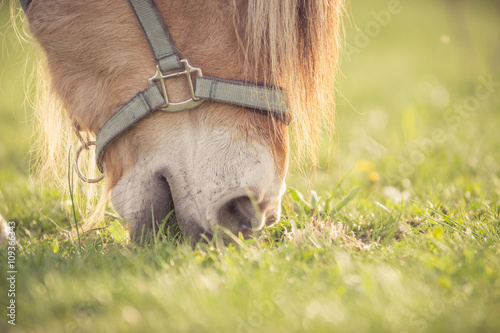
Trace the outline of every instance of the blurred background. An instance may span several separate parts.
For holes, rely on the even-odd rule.
[[[314,189],[319,192],[332,187],[331,180],[349,174],[345,181],[371,189],[375,193],[437,193],[444,200],[451,195],[459,196],[484,193],[498,194],[499,151],[500,63],[500,1],[464,1],[460,0],[418,1],[377,1],[351,1],[344,22],[346,38],[337,87],[337,132],[332,141],[324,141],[320,157],[320,168],[313,179]]]
[[[500,119],[500,0],[467,1],[463,0],[374,0],[370,1],[352,1],[346,9],[347,15],[344,20],[345,42],[336,91],[337,129],[332,139],[323,138],[319,160],[321,166],[306,177],[292,166],[287,184],[306,192],[312,189],[326,197],[344,175],[347,189],[360,184],[369,196],[382,197],[395,201],[402,198],[418,198],[424,200],[426,195],[437,196],[444,201],[454,198],[469,198],[499,195]],[[8,220],[26,221],[33,228],[41,224],[50,229],[50,219],[65,216],[60,204],[62,195],[56,186],[42,189],[29,179],[30,149],[33,139],[31,99],[35,91],[31,74],[35,64],[36,49],[23,31],[22,16],[17,10],[14,26],[8,0],[0,3],[0,212]]]

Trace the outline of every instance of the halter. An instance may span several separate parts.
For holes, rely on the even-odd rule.
[[[76,131],[82,145],[77,152],[75,160],[77,175],[86,182],[98,182],[104,177],[89,179],[83,176],[78,167],[78,161],[80,153],[91,146],[96,144],[96,160],[99,171],[103,172],[102,158],[106,149],[115,139],[149,114],[157,110],[168,112],[177,112],[197,107],[205,100],[231,104],[247,108],[270,116],[289,125],[292,117],[287,112],[285,96],[281,88],[254,82],[224,79],[216,77],[204,76],[201,69],[190,65],[187,59],[180,59],[168,30],[152,0],[129,0],[132,7],[144,31],[157,63],[156,73],[148,80],[150,84],[148,88],[138,93],[118,110],[103,126],[98,133],[96,141],[83,140],[77,127]],[[189,88],[190,97],[182,102],[170,102],[165,84],[168,79],[182,76],[186,78]],[[20,0],[21,5],[25,13],[32,0]]]

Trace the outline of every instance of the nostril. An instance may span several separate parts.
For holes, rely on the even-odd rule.
[[[264,220],[263,215],[260,211],[260,209],[256,210],[251,200],[248,196],[244,196],[232,199],[221,207],[218,213],[219,224],[236,234],[240,232],[245,236],[249,235],[253,230],[257,230],[262,227]]]

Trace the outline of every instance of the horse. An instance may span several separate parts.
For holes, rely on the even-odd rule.
[[[341,19],[344,5],[341,0],[144,0],[161,22],[171,46],[178,58],[187,59],[190,65],[182,73],[164,81],[147,81],[159,70],[153,41],[136,10],[128,0],[40,0],[22,1],[30,32],[41,48],[50,80],[49,86],[51,97],[64,107],[65,127],[62,131],[53,125],[54,107],[37,110],[41,135],[47,137],[45,145],[55,151],[62,134],[71,132],[69,126],[75,128],[78,136],[85,135],[97,139],[112,118],[135,96],[148,89],[162,86],[172,104],[187,100],[199,101],[180,112],[164,112],[158,107],[152,107],[146,116],[132,123],[109,142],[97,160],[106,182],[105,194],[115,209],[128,223],[131,239],[137,240],[144,234],[158,229],[160,221],[173,209],[180,229],[184,236],[195,241],[212,236],[217,228],[223,227],[232,233],[250,237],[254,232],[279,221],[289,161],[290,140],[288,122],[272,115],[272,110],[243,104],[231,104],[216,99],[200,101],[188,89],[201,84],[201,79],[191,79],[192,69],[203,71],[203,76],[219,78],[221,82],[241,82],[248,89],[263,87],[264,94],[257,90],[256,99],[265,99],[269,90],[274,94],[283,93],[286,115],[293,119],[290,130],[297,143],[298,156],[316,151],[321,118],[331,124],[333,89],[337,69]],[[46,160],[47,165],[58,162],[50,155]],[[83,147],[94,143],[82,140]],[[159,71],[160,76],[170,74]]]

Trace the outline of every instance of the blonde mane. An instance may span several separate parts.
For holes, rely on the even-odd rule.
[[[249,0],[248,5],[247,18],[245,25],[247,54],[254,66],[246,66],[257,72],[263,69],[270,84],[282,85],[287,93],[290,110],[295,120],[290,129],[297,151],[294,157],[299,163],[304,155],[309,157],[315,165],[322,119],[325,121],[327,131],[332,134],[334,121],[334,86],[338,62],[340,39],[339,33],[344,4],[343,0],[273,0]]]
[[[290,110],[295,118],[290,130],[297,149],[295,157],[308,156],[315,159],[318,145],[318,136],[321,126],[320,119],[325,119],[326,126],[333,129],[334,101],[334,80],[336,73],[339,45],[339,30],[343,9],[343,0],[250,0],[241,11],[242,15],[234,20],[241,44],[246,54],[246,72],[263,73],[267,84],[282,85],[287,92]],[[67,157],[68,149],[76,143],[71,125],[61,104],[51,91],[45,64],[43,58],[38,67],[38,87],[35,114],[37,126],[37,148],[35,172],[43,178],[57,179],[64,182],[68,166]],[[89,168],[94,169],[93,161],[90,156]],[[238,0],[233,0],[235,7]]]

